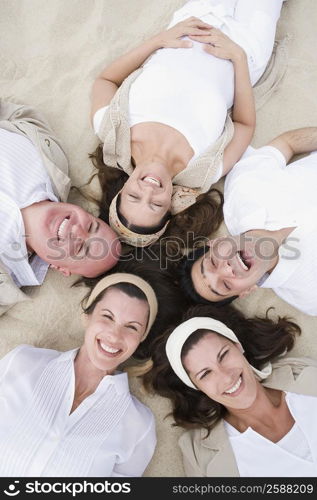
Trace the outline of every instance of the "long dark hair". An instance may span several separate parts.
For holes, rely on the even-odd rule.
[[[247,318],[239,311],[232,306],[228,305],[221,308],[216,308],[212,305],[198,305],[190,308],[184,316],[182,322],[194,317],[210,317],[220,321],[233,330],[245,350],[245,356],[250,364],[259,369],[268,361],[270,361],[289,350],[293,347],[296,335],[300,334],[300,327],[285,317],[279,317],[275,320],[269,318],[269,309],[264,317]],[[168,361],[165,350],[166,341],[174,326],[160,336],[153,345],[152,357],[153,367],[144,377],[144,384],[149,391],[153,390],[162,396],[170,399],[172,404],[172,414],[176,425],[187,428],[202,427],[206,429],[208,433],[226,413],[225,407],[211,399],[201,391],[190,388],[179,379],[172,369]],[[198,335],[202,336],[205,332],[199,332]]]
[[[215,232],[219,227],[223,219],[223,195],[218,189],[212,189],[207,193],[201,194],[197,199],[195,204],[176,215],[172,216],[164,234],[167,239],[183,240],[190,247],[191,244],[186,235],[190,234],[193,241],[197,238],[202,237],[206,237]],[[103,161],[103,148],[101,143],[93,153],[89,155],[93,163],[96,168],[102,191],[102,197],[99,203],[100,211],[100,218],[109,224],[109,210],[112,200],[123,187],[129,176],[122,169],[106,166]],[[148,234],[149,230],[154,233],[163,227],[170,216],[169,212],[163,218],[159,225],[155,228],[137,227],[129,224],[130,229],[138,233]]]
[[[97,282],[105,276],[118,272],[134,274],[142,278],[149,283],[155,292],[158,303],[158,311],[156,319],[149,333],[146,338],[140,345],[133,355],[134,359],[143,360],[150,358],[153,348],[153,343],[158,336],[172,324],[176,321],[180,321],[183,314],[189,304],[177,285],[173,277],[168,270],[162,270],[159,261],[155,261],[151,260],[150,256],[143,256],[142,260],[138,260],[138,251],[142,249],[133,249],[133,253],[131,253],[126,257],[130,260],[120,260],[116,266],[103,275],[96,278],[80,278],[74,285],[84,285],[89,289],[88,295]]]

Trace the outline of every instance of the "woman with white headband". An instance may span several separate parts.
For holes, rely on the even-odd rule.
[[[307,358],[279,358],[294,346],[295,335],[301,331],[297,325],[283,318],[273,321],[267,318],[248,319],[230,306],[215,310],[212,306],[194,306],[186,316],[185,321],[171,332],[167,339],[163,337],[158,341],[153,354],[154,367],[146,378],[146,382],[162,395],[171,399],[173,407],[173,416],[176,424],[189,429],[178,441],[182,451],[186,476],[215,476],[270,477],[317,476],[317,434],[316,427],[317,405],[317,361]]]
[[[155,424],[152,412],[130,393],[127,374],[119,371],[118,367],[130,358],[149,332],[157,316],[158,304],[155,292],[148,282],[133,274],[117,273],[101,279],[92,290],[84,302],[83,320],[85,327],[85,337],[81,348],[64,352],[25,345],[20,345],[6,355],[0,362],[0,476],[13,477],[44,476],[66,477],[119,476],[141,476],[150,461],[156,445]]]
[[[169,27],[107,65],[93,84],[91,114],[94,130],[102,143],[93,155],[103,192],[101,215],[119,235],[121,240],[131,245],[143,247],[155,243],[163,233],[186,240],[186,231],[192,231],[197,236],[209,236],[221,223],[221,193],[209,192],[212,185],[225,175],[240,158],[251,141],[255,126],[255,106],[252,88],[263,74],[272,53],[277,22],[279,18],[283,0],[190,0],[175,12]],[[277,50],[278,56],[261,81],[266,83],[257,87],[257,105],[266,93],[270,94],[285,70],[285,54]]]

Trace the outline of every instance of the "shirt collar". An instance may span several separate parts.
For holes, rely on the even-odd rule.
[[[112,375],[106,375],[101,381],[96,389],[95,393],[96,393],[102,390],[108,385],[113,385],[118,395],[119,394],[130,393],[129,386],[128,376],[126,372],[117,371]],[[67,362],[71,361],[73,363],[76,356],[80,348],[76,348],[71,350],[67,351],[61,353],[58,359],[58,362],[62,362],[66,361]]]
[[[16,240],[9,243],[3,251],[1,256],[1,260],[11,275],[13,280],[18,287],[39,285],[43,283],[49,267],[48,263],[44,261],[36,254],[32,257],[29,263],[27,248],[25,243],[25,239],[23,235],[24,228],[23,221],[22,222],[20,231],[16,236]]]
[[[4,193],[0,193],[0,208],[3,216],[7,216],[12,222],[7,234],[4,244],[1,248],[0,258],[1,262],[12,277],[13,281],[18,287],[39,285],[43,283],[50,265],[35,254],[29,261],[29,257],[25,241],[25,228],[21,212],[15,201]],[[53,193],[47,192],[47,198],[53,201],[58,201]],[[38,201],[41,201],[41,197]]]

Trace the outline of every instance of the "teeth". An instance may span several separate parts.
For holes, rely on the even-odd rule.
[[[63,237],[63,232],[66,226],[69,219],[69,217],[66,217],[61,223],[57,231],[57,235],[58,239],[62,239]]]
[[[237,252],[237,255],[238,259],[242,266],[244,270],[248,270],[249,269],[243,261],[239,252]]]
[[[100,347],[101,345],[102,349],[109,353],[114,354],[118,352],[119,352],[120,349],[116,349],[106,345],[101,342],[100,343]]]
[[[148,176],[147,176],[143,178],[143,181],[151,184],[154,184],[160,187],[161,185],[161,183],[156,179],[152,177]]]
[[[241,384],[242,380],[241,375],[238,380],[234,386],[230,389],[226,391],[225,392],[225,393],[230,394],[231,394],[237,391],[239,388]]]

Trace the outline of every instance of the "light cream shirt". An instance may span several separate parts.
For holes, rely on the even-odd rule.
[[[52,185],[39,154],[30,140],[26,137],[0,128],[0,151],[1,173],[0,198],[0,223],[1,227],[0,248],[0,260],[10,274],[16,285],[20,287],[27,285],[39,285],[43,282],[49,265],[36,255],[29,259],[25,241],[25,232],[21,209],[40,201],[44,200],[59,201],[53,191]]]
[[[40,285],[45,278],[49,265],[36,255],[29,258],[25,241],[25,232],[21,209],[43,200],[59,201],[54,193],[49,176],[38,152],[30,140],[26,137],[0,128],[0,155],[1,173],[0,196],[0,223],[1,227],[0,246],[0,261],[7,270],[17,286]]]

